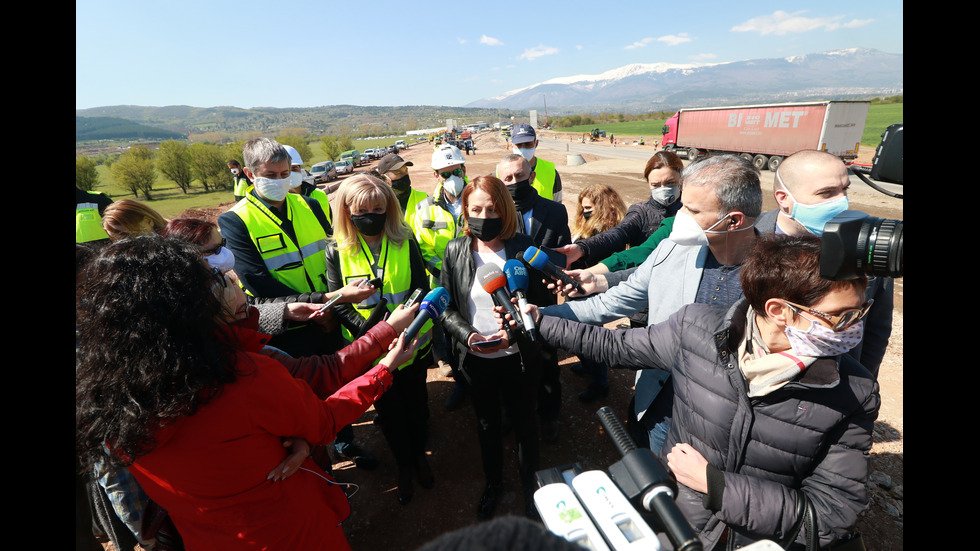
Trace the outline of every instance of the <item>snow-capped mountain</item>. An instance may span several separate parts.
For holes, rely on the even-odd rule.
[[[761,102],[844,99],[882,94],[890,95],[903,93],[903,56],[861,47],[799,56],[722,63],[681,65],[662,63],[632,64],[595,75],[580,75],[557,78],[470,103],[465,107],[495,107],[513,109],[543,109],[546,102],[549,113],[611,109],[642,112],[662,109]]]

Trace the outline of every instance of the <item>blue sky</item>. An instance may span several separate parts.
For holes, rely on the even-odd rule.
[[[730,2],[660,3],[651,1],[423,2],[376,0],[369,2],[212,0],[148,2],[109,0],[76,0],[76,109],[116,105],[165,106],[308,107],[326,105],[460,105],[557,77],[600,73],[632,63],[711,63],[807,54],[843,48],[864,47],[903,54],[903,3],[892,1]]]

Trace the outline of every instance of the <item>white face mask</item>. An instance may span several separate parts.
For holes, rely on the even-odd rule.
[[[695,219],[684,211],[679,211],[675,216],[675,221],[668,239],[680,245],[693,246],[709,246],[708,234],[720,234],[733,233],[753,229],[752,225],[734,230],[730,231],[724,230],[713,230],[716,226],[729,219],[730,213],[726,214],[714,224],[707,229],[702,229]]]
[[[444,189],[452,196],[458,198],[465,187],[465,182],[461,176],[452,175],[443,182]]]
[[[205,259],[211,267],[221,271],[223,273],[233,269],[235,262],[235,257],[231,250],[226,247],[222,246],[217,253],[205,257]]]
[[[274,202],[282,201],[287,195],[290,185],[290,178],[278,179],[273,179],[261,177],[255,177],[254,184],[255,189],[261,197]]]
[[[536,148],[521,148],[514,146],[511,151],[515,154],[521,155],[523,158],[529,162],[531,161],[535,154]]]
[[[295,188],[299,187],[302,183],[303,179],[303,176],[301,172],[290,172],[290,187]]]
[[[666,207],[674,203],[679,198],[680,192],[680,186],[665,186],[651,188],[651,196],[654,201]]]
[[[239,169],[237,168],[231,168],[230,171],[233,175],[238,175],[239,171]]]

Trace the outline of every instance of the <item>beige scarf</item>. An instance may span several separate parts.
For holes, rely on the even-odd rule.
[[[818,358],[807,356],[798,356],[791,354],[787,351],[771,354],[760,334],[756,322],[756,317],[753,309],[748,307],[745,337],[738,347],[739,366],[749,386],[748,397],[752,398],[766,395],[780,388],[796,377]]]

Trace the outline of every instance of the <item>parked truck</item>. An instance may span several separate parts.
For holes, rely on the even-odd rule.
[[[869,101],[821,101],[817,102],[682,109],[667,120],[663,129],[663,145],[665,150],[684,153],[692,161],[700,155],[711,153],[724,153],[737,154],[752,161],[758,169],[776,170],[784,157],[805,149],[813,149],[829,152],[845,160],[856,159],[870,105]]]

